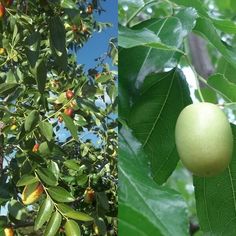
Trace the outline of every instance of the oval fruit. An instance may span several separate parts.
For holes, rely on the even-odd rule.
[[[12,227],[10,228],[5,228],[4,230],[5,236],[14,236],[14,231]]]
[[[178,153],[184,166],[194,174],[200,176],[213,176],[218,174],[226,169],[230,162],[233,150],[233,137],[230,125],[227,118],[221,109],[216,105],[209,103],[199,103],[190,105],[184,108],[180,114],[177,121],[175,131],[175,139]]]
[[[66,94],[66,98],[69,100],[73,98],[74,96],[74,92],[70,90],[67,90]]]
[[[0,4],[0,19],[3,18],[6,12],[5,6],[1,3]]]

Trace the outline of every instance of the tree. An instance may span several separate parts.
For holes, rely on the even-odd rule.
[[[110,59],[116,64],[116,41],[112,38],[107,52],[98,59],[96,68],[92,68],[87,72],[77,61],[76,53],[96,31],[101,31],[112,24],[95,21],[94,14],[103,14],[102,2],[98,0],[90,1],[59,0],[55,1],[44,0],[1,1],[5,11],[1,18],[0,41],[0,114],[1,120],[0,143],[1,149],[0,190],[0,206],[4,206],[8,216],[1,215],[0,220],[0,235],[4,234],[4,229],[13,230],[16,235],[85,235],[116,234],[117,197],[116,192],[117,185],[116,152],[117,148],[116,97],[117,92],[116,80],[117,74],[115,70],[111,70],[108,63]]]
[[[193,102],[209,102],[217,104],[229,118],[235,141],[235,96],[236,88],[235,73],[236,69],[235,52],[235,35],[236,31],[235,16],[235,1],[201,0],[188,1],[182,0],[158,1],[149,1],[143,0],[135,2],[124,0],[119,3],[119,101],[120,132],[119,180],[120,184],[119,195],[119,234],[133,235],[234,235],[236,229],[235,212],[235,147],[233,153],[231,163],[225,171],[214,177],[198,177],[188,172],[179,161],[175,143],[175,127],[178,116],[185,107]]]

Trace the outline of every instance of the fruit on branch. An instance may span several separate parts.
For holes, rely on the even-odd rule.
[[[26,185],[22,193],[22,200],[23,204],[27,205],[31,204],[35,202],[39,199],[42,194],[44,190],[42,184],[38,182],[32,184]]]
[[[0,19],[2,19],[5,15],[6,11],[5,7],[1,2],[0,5]]]
[[[36,143],[33,148],[32,151],[33,152],[37,152],[39,150],[40,144]]]
[[[12,227],[8,228],[5,228],[4,230],[5,236],[14,236],[14,231]]]
[[[194,174],[200,176],[214,176],[225,170],[229,164],[232,156],[233,146],[233,137],[230,125],[227,118],[221,109],[216,105],[209,103],[199,103],[190,105],[184,108],[180,114],[177,121],[175,131],[175,139],[178,153],[184,166]]]
[[[90,204],[94,201],[95,195],[95,191],[90,187],[89,187],[85,190],[84,197],[84,202],[88,204]]]
[[[93,12],[93,5],[91,4],[89,4],[86,10],[87,15],[88,14],[92,14]]]
[[[74,96],[74,95],[73,91],[69,90],[67,90],[66,94],[66,98],[69,100],[73,98]]]
[[[74,109],[70,108],[66,108],[64,111],[64,115],[65,114],[70,117],[73,117],[74,115]]]

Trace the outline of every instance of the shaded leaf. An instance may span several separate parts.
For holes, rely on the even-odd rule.
[[[40,118],[39,115],[38,111],[34,110],[30,112],[28,116],[27,116],[25,121],[24,126],[26,132],[30,132],[33,128],[34,129]]]

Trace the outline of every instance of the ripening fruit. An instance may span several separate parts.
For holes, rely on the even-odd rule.
[[[94,190],[90,187],[89,187],[85,190],[84,197],[84,202],[90,204],[94,201],[95,194]]]
[[[5,49],[4,48],[0,48],[0,55],[4,54],[5,53]]]
[[[71,28],[74,33],[78,32],[78,29],[77,25],[73,24],[71,27]]]
[[[92,4],[89,4],[86,10],[87,15],[88,14],[92,14],[93,12],[93,8]]]
[[[6,12],[5,6],[1,3],[0,4],[0,19],[3,18]]]
[[[5,236],[14,236],[14,231],[12,227],[10,228],[5,228],[4,230]]]
[[[38,182],[32,184],[26,185],[22,193],[22,200],[23,204],[28,205],[33,203],[39,199],[42,194],[44,190],[42,184]]]
[[[17,125],[13,124],[10,128],[11,131],[13,131],[17,129]]]
[[[177,121],[175,131],[175,137],[178,154],[184,166],[194,174],[200,176],[214,176],[225,170],[229,164],[231,159],[233,148],[233,138],[231,128],[227,118],[221,109],[216,105],[209,103],[199,103],[190,105],[184,108],[180,114]]]
[[[33,148],[32,151],[33,152],[37,152],[39,150],[40,144],[36,143]]]
[[[66,108],[64,111],[64,113],[68,116],[73,117],[74,115],[74,110],[71,108]]]
[[[66,97],[69,101],[72,97],[73,99],[74,94],[73,91],[69,90],[68,89],[66,93]]]

